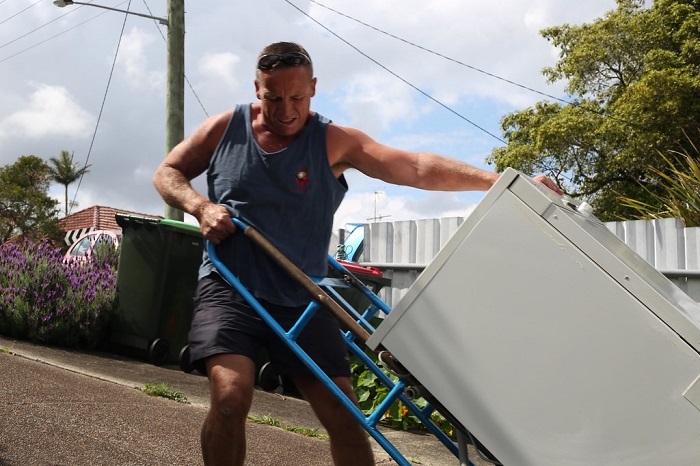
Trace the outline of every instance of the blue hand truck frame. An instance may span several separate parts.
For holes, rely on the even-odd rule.
[[[378,353],[378,359],[399,379],[395,383],[381,367],[372,360],[358,344],[357,340],[364,344],[375,329],[368,321],[380,311],[388,315],[392,310],[379,297],[330,255],[328,257],[329,267],[343,278],[316,278],[307,276],[290,261],[262,235],[249,225],[235,217],[231,219],[238,230],[250,238],[310,293],[312,300],[296,322],[289,331],[285,331],[280,325],[227,267],[219,259],[214,245],[207,241],[206,247],[211,260],[219,273],[246,301],[285,344],[332,393],[380,446],[401,466],[407,466],[411,464],[377,428],[378,423],[394,402],[400,400],[417,419],[451,452],[464,464],[473,465],[466,454],[466,444],[461,440],[457,446],[432,420],[431,415],[435,409],[430,403],[422,408],[418,407],[406,393],[410,386],[410,375],[386,352]],[[296,342],[297,337],[314,314],[323,307],[333,313],[347,330],[341,330],[347,347],[390,391],[384,400],[367,416],[345,395]],[[336,289],[353,287],[371,301],[369,306],[362,314],[352,307]]]

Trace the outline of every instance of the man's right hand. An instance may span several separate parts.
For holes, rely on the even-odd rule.
[[[216,246],[237,230],[231,219],[231,214],[227,208],[207,201],[199,210],[197,217],[203,236]]]

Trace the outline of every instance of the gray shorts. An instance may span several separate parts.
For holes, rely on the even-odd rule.
[[[281,375],[307,375],[312,373],[306,366],[286,345],[231,286],[216,273],[212,273],[199,281],[196,292],[193,318],[189,334],[189,344],[191,363],[199,371],[205,374],[204,361],[207,357],[219,354],[237,354],[246,356],[256,361],[261,349],[265,348],[276,372]],[[350,376],[348,353],[337,321],[331,312],[320,308],[295,340],[329,377]],[[305,308],[279,306],[259,300],[264,309],[287,331],[293,326]]]

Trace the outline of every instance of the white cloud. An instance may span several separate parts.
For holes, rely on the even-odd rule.
[[[396,221],[451,217],[466,217],[474,209],[476,202],[463,200],[458,193],[442,192],[428,192],[407,188],[403,188],[395,191],[397,194],[389,193],[382,191],[349,193],[346,197],[336,213],[334,220],[334,231],[343,228],[346,223],[367,223],[383,221]]]
[[[357,127],[381,142],[403,148],[437,151],[481,167],[485,156],[498,142],[439,106],[366,57],[364,53],[404,79],[490,131],[499,134],[498,117],[539,100],[544,97],[503,82],[390,37],[312,3],[300,1],[300,8],[332,30],[341,40],[284,2],[188,2],[185,40],[186,74],[197,95],[185,84],[185,135],[205,117],[199,103],[200,99],[208,114],[230,109],[233,105],[253,100],[254,59],[264,46],[277,40],[296,40],[310,50],[319,82],[312,108],[339,123]],[[4,43],[36,30],[0,50],[0,71],[4,80],[0,95],[0,164],[10,163],[20,154],[57,155],[62,150],[72,150],[81,162],[90,155],[91,172],[84,179],[77,197],[82,209],[94,204],[112,205],[145,213],[162,213],[162,203],[149,178],[164,154],[166,45],[151,21],[131,16],[119,50],[119,59],[103,109],[106,82],[125,16],[88,7],[58,9],[50,2],[42,2],[3,25]],[[568,0],[504,0],[497,2],[454,0],[427,2],[420,0],[353,1],[325,0],[323,4],[418,45],[524,85],[559,95],[563,86],[547,86],[541,73],[542,67],[556,64],[556,50],[538,34],[542,27],[590,22],[616,6],[615,0],[572,2]],[[452,216],[473,204],[472,198],[441,192],[434,197],[422,191],[395,188],[360,174],[348,174],[351,189],[337,216],[363,222],[371,216],[374,190],[386,192],[377,210],[392,220],[404,217]],[[0,15],[18,12],[15,2],[1,2]],[[102,119],[94,141],[91,137],[99,112]],[[43,81],[35,84],[27,91],[27,81]],[[201,179],[197,189],[207,192]]]
[[[225,52],[221,53],[207,53],[199,60],[198,67],[198,72],[208,80],[217,81],[220,85],[224,85],[234,87],[239,87],[239,81],[242,74],[237,68],[237,64],[241,61],[240,57],[230,52]]]
[[[347,123],[371,134],[376,134],[398,122],[413,121],[419,117],[421,110],[414,101],[412,95],[413,91],[405,84],[397,83],[395,78],[372,73],[364,75],[356,75],[343,91],[338,100],[341,106],[349,118]]]
[[[568,22],[574,24],[592,20],[591,11],[601,14],[615,6],[614,0],[597,0],[575,5],[563,0],[534,0],[530,2],[507,0],[496,2],[453,1],[435,3],[412,0],[376,2],[330,2],[330,6],[382,30],[425,48],[419,49],[322,8],[312,8],[311,13],[356,47],[402,77],[449,105],[466,99],[486,98],[513,106],[530,105],[542,96],[476,71],[480,70],[550,94],[560,94],[562,87],[547,84],[541,73],[542,67],[554,65],[557,51],[540,35],[540,29]],[[339,78],[343,80],[343,71],[378,68],[363,58],[349,63],[333,63]],[[343,53],[345,46],[334,41],[335,54],[329,49],[325,54],[332,60],[358,54],[353,51]],[[394,87],[403,85],[392,77]],[[445,56],[468,66],[446,60]]]
[[[162,89],[165,82],[165,74],[162,69],[156,70],[150,69],[149,54],[151,48],[157,48],[161,53],[166,54],[159,38],[156,43],[156,36],[145,32],[138,28],[133,28],[123,36],[119,48],[119,53],[117,59],[117,64],[121,66],[129,83],[134,87],[140,88],[144,87],[148,89]]]
[[[38,83],[33,83],[29,85],[35,89],[28,98],[24,107],[4,117],[0,122],[0,137],[7,138],[42,138],[52,136],[58,136],[78,138],[88,135],[94,118],[76,102],[74,98],[65,87]]]

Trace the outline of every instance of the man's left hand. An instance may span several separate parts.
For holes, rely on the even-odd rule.
[[[565,193],[552,179],[544,175],[538,175],[532,178],[542,184],[556,193],[561,196]]]

